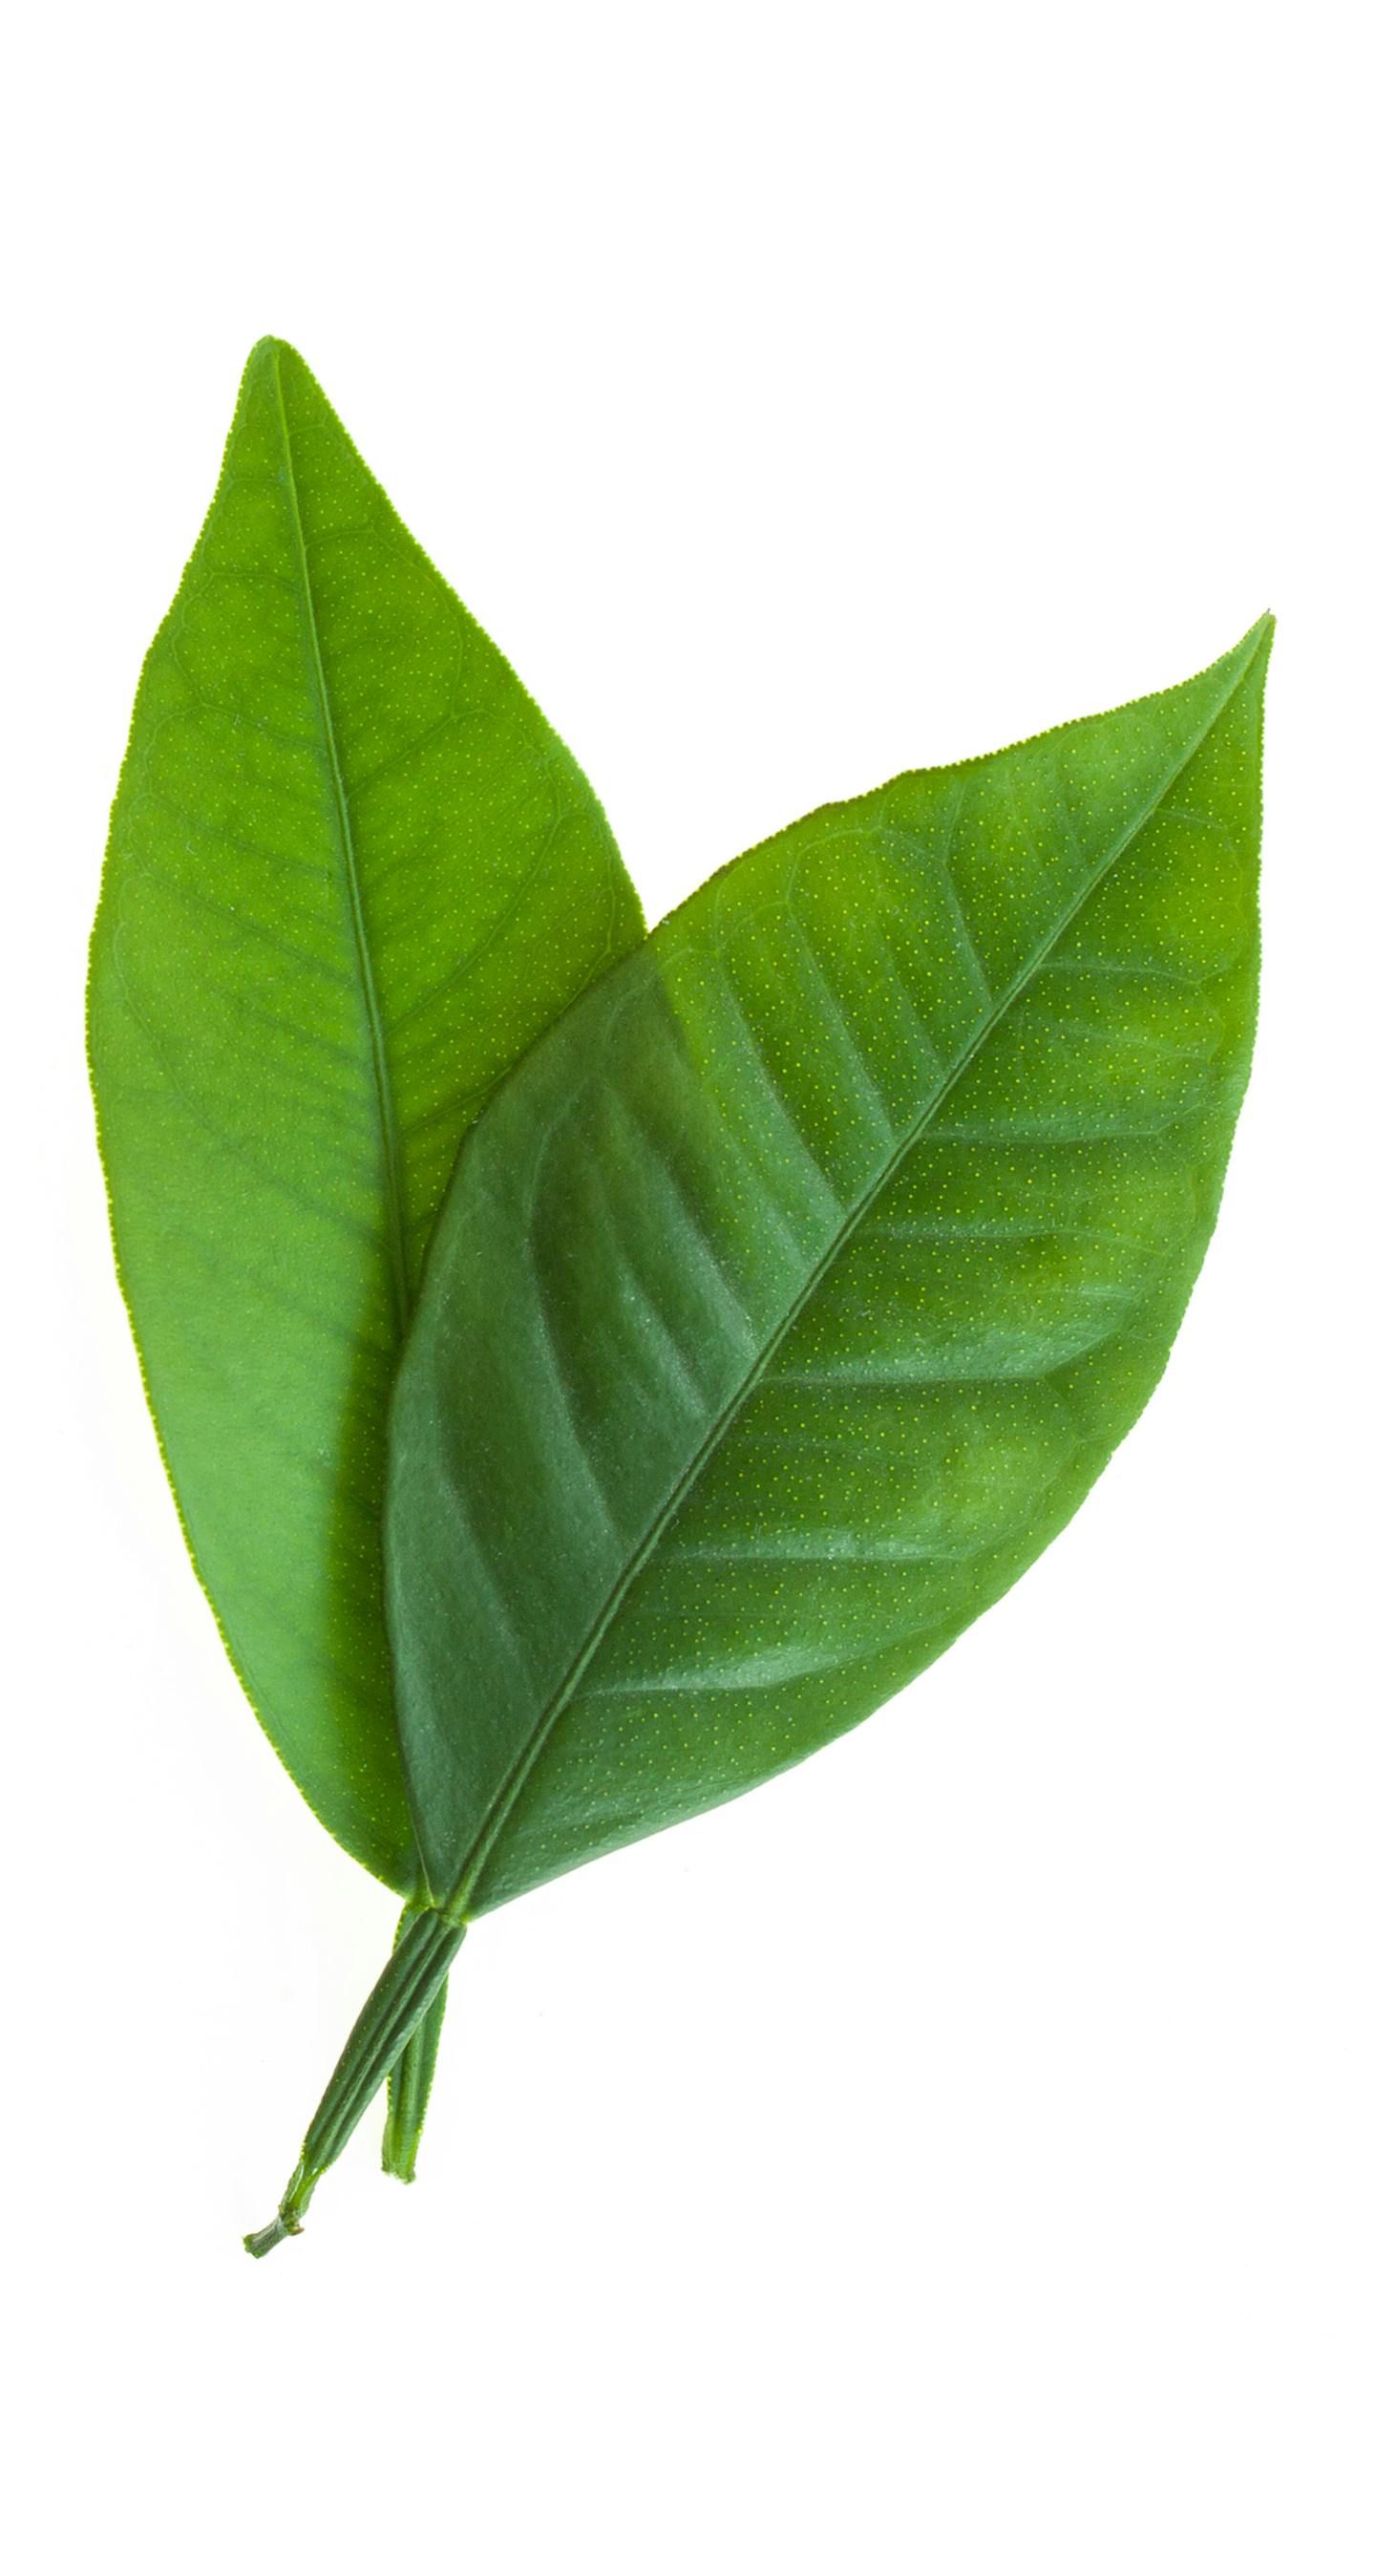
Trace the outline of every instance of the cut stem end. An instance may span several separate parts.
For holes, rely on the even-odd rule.
[[[303,2156],[294,2173],[272,2222],[261,2230],[245,2235],[243,2243],[254,2259],[260,2259],[288,2237],[302,2233],[303,2215],[319,2176],[319,2169],[311,2169]]]
[[[260,2259],[290,2235],[302,2232],[298,2222],[289,2221],[280,2211],[268,2227],[245,2235],[242,2242],[254,2259]]]
[[[416,2025],[442,1990],[448,1967],[464,1936],[464,1925],[450,1923],[435,1912],[425,1912],[406,1923],[393,1954],[361,2012],[308,2131],[302,2155],[272,2223],[242,2240],[250,2254],[258,2260],[286,2237],[300,2233],[302,2217],[320,2177],[338,2157],[370,2100],[386,2079]],[[416,2119],[406,2124],[408,2134],[394,2140],[402,2180],[411,2178],[403,2169],[408,2147],[412,2174],[424,2097]]]

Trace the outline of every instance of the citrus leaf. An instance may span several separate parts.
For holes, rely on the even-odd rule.
[[[795,825],[721,872],[564,1017],[524,1059],[468,1137],[439,1223],[393,1406],[387,1585],[404,1753],[429,1882],[456,1923],[582,1861],[747,1789],[849,1727],[910,1680],[1012,1583],[1073,1513],[1158,1380],[1211,1232],[1250,1056],[1256,994],[1260,736],[1269,621],[1185,686],[977,761],[908,777]]]
[[[154,1415],[193,1557],[250,1700],[302,1793],[344,1847],[404,1894],[422,1891],[400,1763],[382,1609],[380,1524],[386,1405],[431,1223],[460,1139],[492,1086],[573,994],[641,936],[639,908],[589,786],[495,648],[407,533],[298,355],[267,340],[250,357],[215,499],[175,601],[144,666],[114,814],[91,960],[88,1037],[116,1250]]]

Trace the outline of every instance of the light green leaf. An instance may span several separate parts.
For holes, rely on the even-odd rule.
[[[430,1884],[457,1922],[580,1862],[751,1787],[861,1719],[920,1671],[1014,1581],[1075,1510],[1158,1380],[1211,1232],[1250,1055],[1256,998],[1260,732],[1269,621],[1184,687],[955,768],[911,775],[791,827],[713,879],[549,1032],[498,1093],[467,1141],[440,1221],[393,1408],[388,1598],[407,1771]]]
[[[116,1248],[153,1410],[191,1551],[250,1699],[297,1784],[342,1845],[401,1892],[422,1892],[398,1752],[381,1598],[380,1518],[386,1405],[432,1219],[460,1139],[491,1088],[555,1013],[641,935],[638,905],[589,786],[500,655],[407,533],[299,357],[267,340],[250,357],[216,496],[173,607],[146,660],[116,805],[92,953],[88,1034]]]

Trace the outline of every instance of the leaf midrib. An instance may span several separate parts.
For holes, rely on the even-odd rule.
[[[332,792],[336,842],[367,1029],[380,1148],[391,1298],[398,1345],[403,1338],[411,1315],[412,1297],[405,1229],[401,1147],[379,998],[374,974],[347,792],[340,762],[321,647],[278,350],[272,350],[273,380],[309,647],[312,681]]]
[[[465,1920],[509,1815],[631,1588],[676,1514],[831,1268],[992,1034],[1020,998],[1095,891],[1150,822],[1236,696],[1264,641],[1263,620],[1228,688],[1191,737],[1148,801],[1125,827],[996,1004],[984,1017],[937,1089],[842,1224],[702,1443],[681,1473],[540,1716],[528,1742],[508,1772],[444,1911]]]

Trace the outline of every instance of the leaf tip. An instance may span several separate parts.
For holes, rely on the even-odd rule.
[[[243,383],[245,388],[260,376],[280,373],[283,362],[309,373],[299,352],[289,340],[270,334],[259,338],[250,351],[244,368]]]
[[[1262,679],[1267,667],[1275,631],[1275,616],[1267,609],[1244,634],[1230,656],[1225,657],[1241,671],[1258,663]]]

